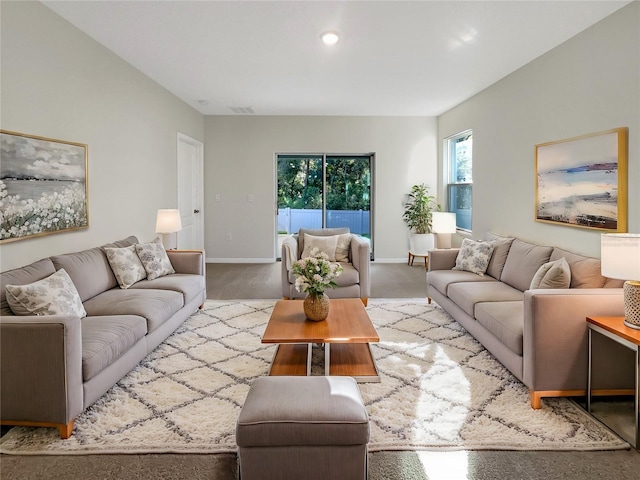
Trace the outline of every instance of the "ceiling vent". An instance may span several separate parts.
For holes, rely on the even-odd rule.
[[[252,107],[228,107],[230,110],[237,114],[255,114],[255,112]]]

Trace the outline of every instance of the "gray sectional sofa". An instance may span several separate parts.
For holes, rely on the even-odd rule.
[[[0,354],[1,376],[0,419],[2,424],[57,427],[64,439],[72,434],[74,419],[134,367],[204,303],[206,296],[204,251],[166,251],[174,272],[151,280],[143,279],[126,288],[120,287],[105,253],[105,248],[124,248],[139,243],[135,236],[123,240],[84,251],[46,258],[29,265],[0,274],[1,283]],[[76,289],[86,313],[82,319],[80,315],[14,315],[6,296],[6,285],[25,285],[47,278],[61,269],[65,270]]]
[[[494,245],[485,275],[455,269],[459,249],[433,250],[429,253],[430,258],[427,276],[427,295],[451,315],[530,390],[531,406],[536,409],[541,407],[542,397],[584,395],[586,391],[588,361],[587,316],[623,316],[624,312],[622,282],[601,276],[599,259],[586,257],[558,248],[532,244],[522,240],[488,234],[486,240]],[[625,361],[633,362],[631,351],[613,344],[605,344],[606,354],[594,360],[594,377],[601,379],[593,386],[600,394],[615,394],[633,387],[633,370],[615,367]],[[566,288],[530,289],[534,277],[542,265],[565,258],[570,270],[570,285]],[[608,342],[600,336],[593,336],[596,342]]]

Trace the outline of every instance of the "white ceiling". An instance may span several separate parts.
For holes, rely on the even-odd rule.
[[[383,1],[105,1],[47,1],[43,3],[203,114],[212,115],[235,115],[229,107],[250,107],[258,115],[356,115],[379,116],[433,116],[441,114],[629,3],[624,1]],[[342,36],[335,46],[327,47],[319,40],[320,33],[333,29]]]

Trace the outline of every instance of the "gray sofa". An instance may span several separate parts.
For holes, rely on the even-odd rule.
[[[336,280],[337,288],[325,290],[326,295],[331,298],[360,298],[366,307],[370,293],[370,247],[368,241],[356,234],[351,234],[348,252],[348,262],[339,262],[343,269],[342,273]],[[282,244],[282,270],[281,274],[282,282],[282,294],[285,299],[305,298],[306,294],[295,290],[295,277],[292,271],[292,264],[299,259],[304,251],[304,234],[320,237],[350,234],[350,229],[346,227],[340,228],[308,229],[300,229],[298,233],[285,238]]]
[[[0,274],[1,283],[0,354],[1,376],[0,419],[2,424],[57,427],[63,439],[72,434],[74,419],[134,367],[203,304],[206,297],[204,251],[167,251],[168,257],[176,273],[149,280],[141,280],[124,290],[119,287],[104,251],[106,247],[123,248],[139,243],[135,236],[120,241],[83,251],[43,259],[27,266]],[[15,316],[6,299],[6,285],[26,285],[48,277],[63,268],[67,272],[77,290],[87,315],[83,318],[71,315]]]
[[[588,360],[587,316],[624,316],[622,282],[601,276],[599,259],[582,256],[559,248],[537,245],[517,239],[488,234],[486,240],[493,242],[494,249],[484,277],[468,271],[454,270],[459,249],[431,250],[427,278],[427,295],[451,315],[530,390],[531,406],[536,409],[541,407],[541,398],[556,396],[580,396],[586,393]],[[633,370],[615,367],[633,359],[631,350],[610,344],[599,336],[594,336],[594,341],[605,343],[607,355],[594,359],[594,378],[600,379],[593,387],[601,394],[615,394],[633,387]],[[539,268],[544,264],[564,257],[570,267],[571,279],[569,288],[543,289],[530,289],[531,282]]]

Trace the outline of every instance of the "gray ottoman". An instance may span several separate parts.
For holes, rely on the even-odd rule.
[[[367,479],[367,445],[369,438],[369,420],[356,381],[350,377],[304,377],[274,376],[258,378],[252,385],[238,419],[236,434],[241,480],[268,479],[288,480]]]

